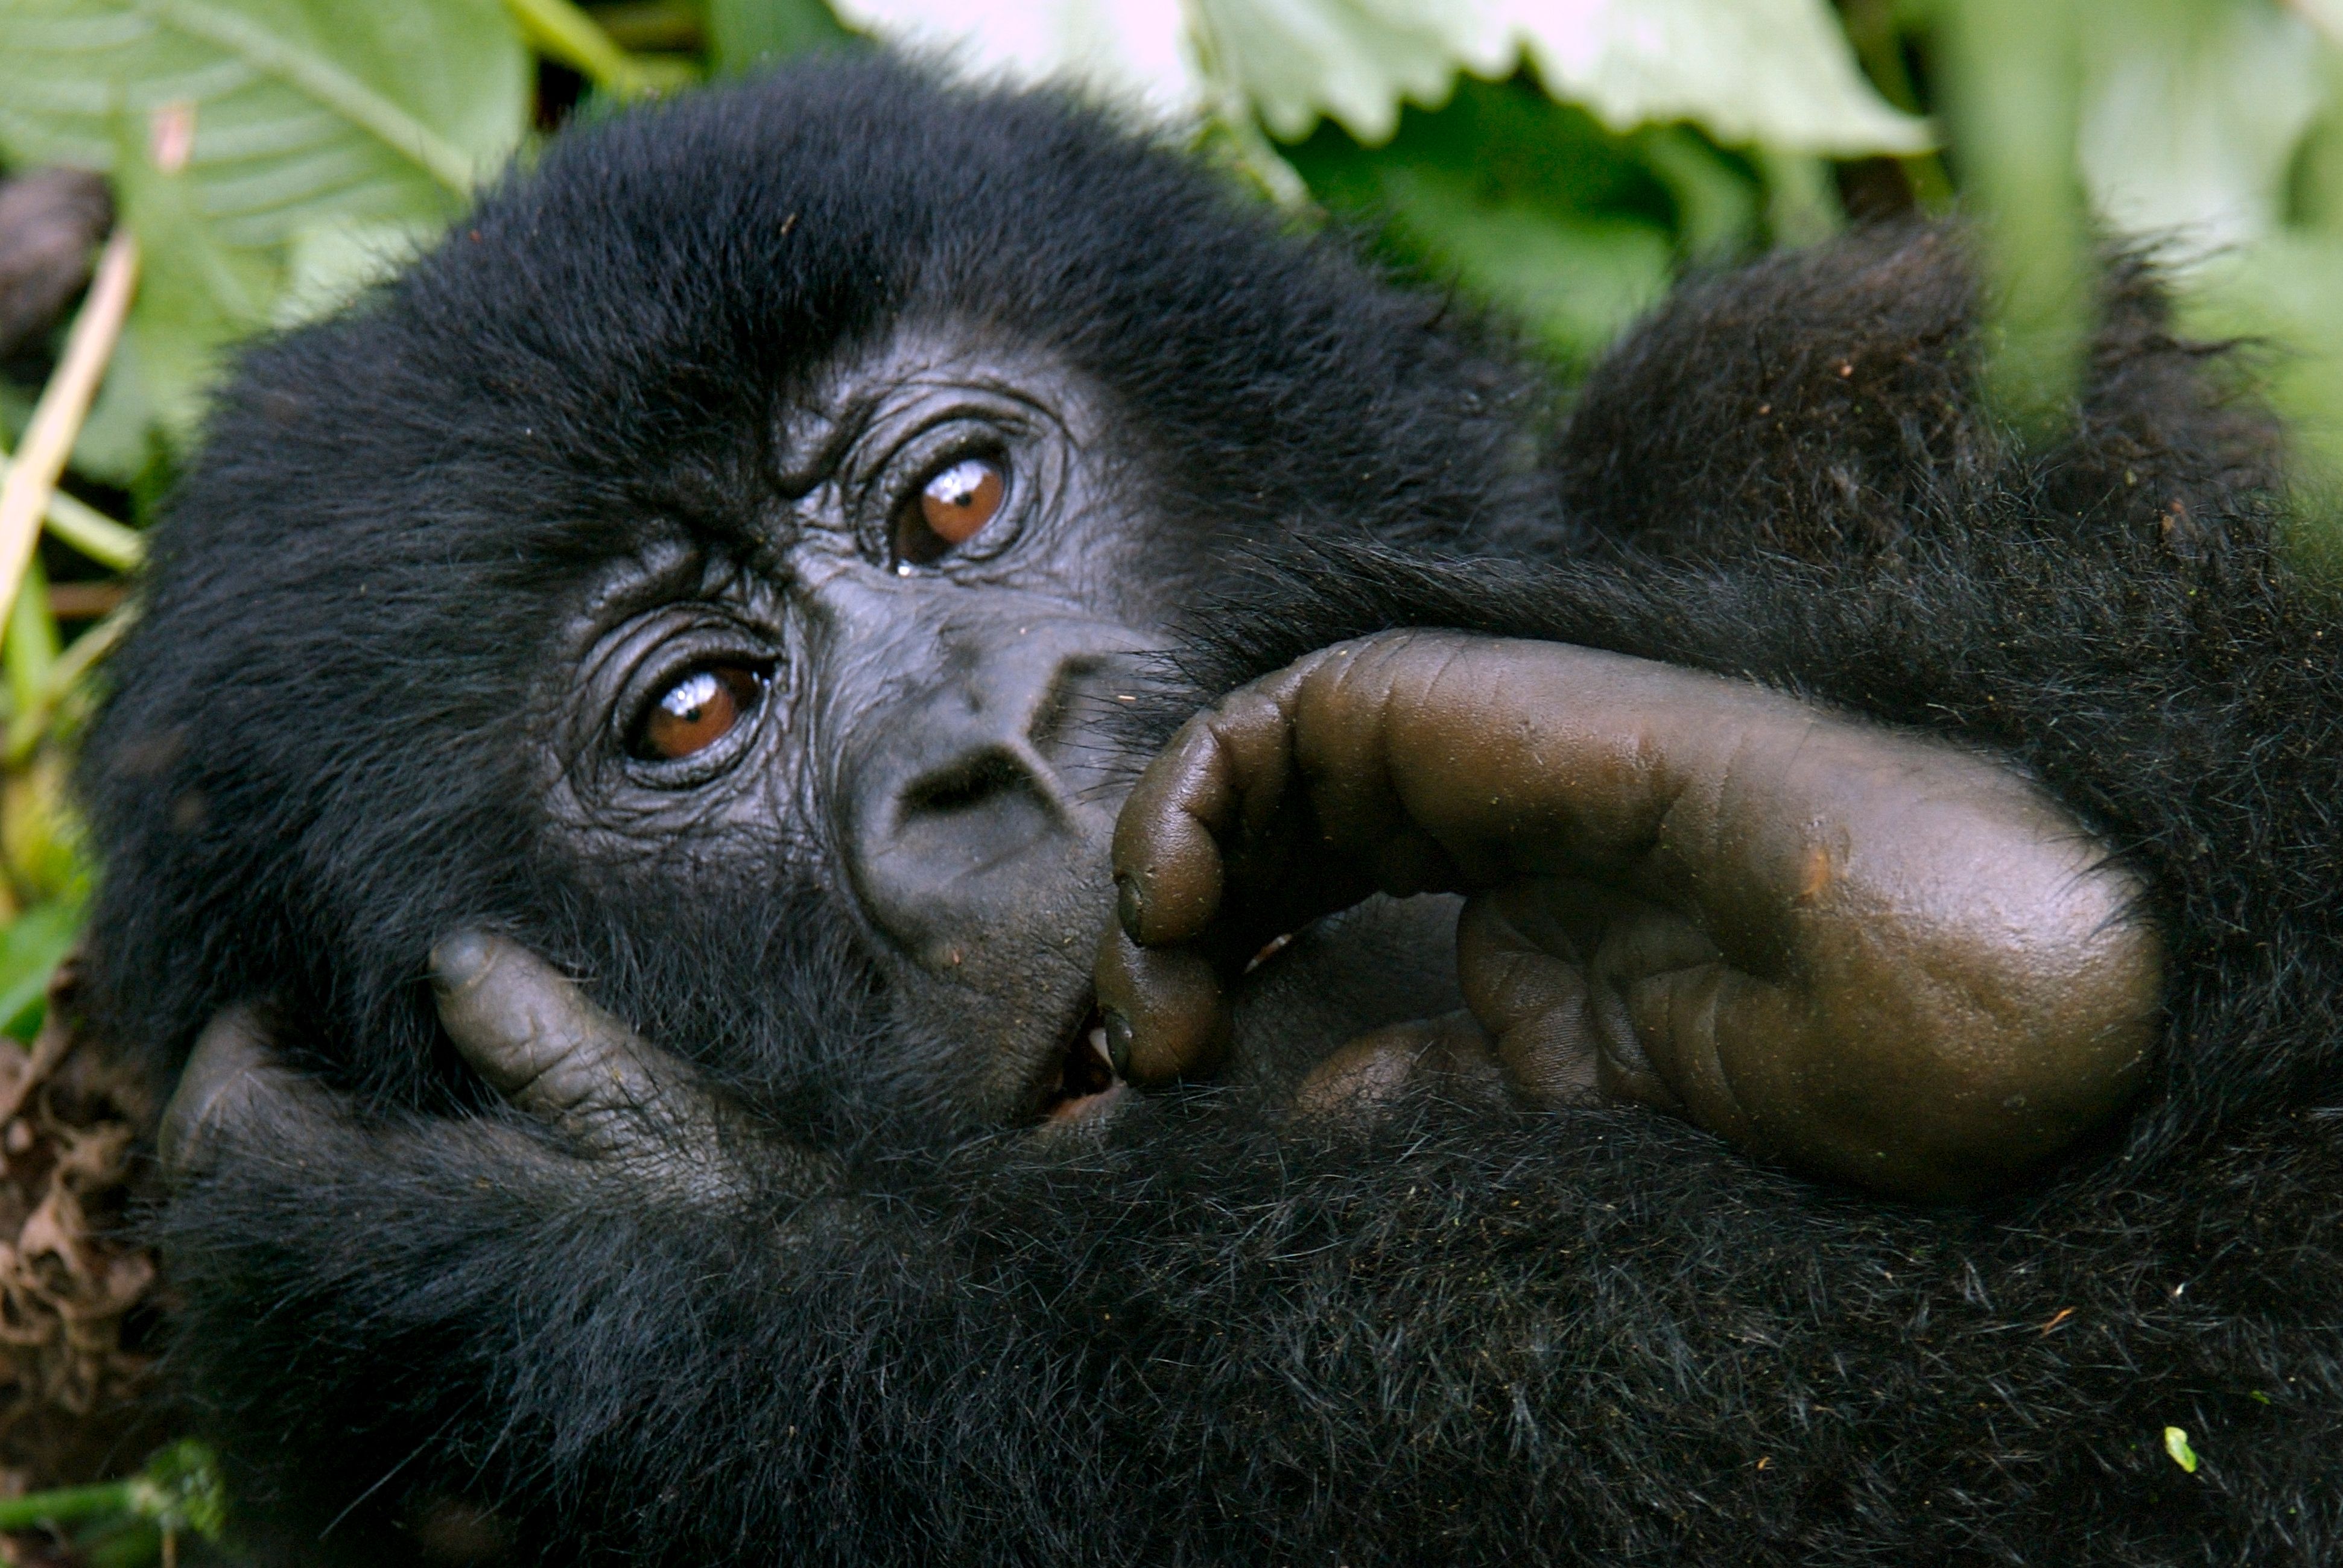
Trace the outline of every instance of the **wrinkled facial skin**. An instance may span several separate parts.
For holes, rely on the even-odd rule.
[[[1091,1044],[1091,960],[1111,909],[1107,846],[1132,768],[1113,743],[1110,715],[1134,700],[1147,655],[1167,647],[1166,608],[1191,598],[1205,539],[1151,508],[1144,461],[1110,442],[1101,396],[1063,367],[960,331],[909,330],[833,367],[777,420],[775,491],[738,554],[669,535],[599,574],[560,640],[558,665],[575,673],[547,784],[560,847],[623,890],[690,891],[811,878],[851,924],[888,1012],[875,1077],[916,1088],[924,1103],[983,1125],[1030,1121],[1106,1082]],[[1426,909],[1353,917],[1383,940],[1300,946],[1274,993],[1316,998],[1308,1008],[1251,1007],[1251,1031],[1307,1054],[1376,1023],[1454,1006],[1446,962],[1453,910],[1428,900]],[[939,540],[920,522],[922,491],[972,459],[1001,479],[990,517],[962,541]],[[707,673],[719,674],[730,726],[681,757],[659,756],[642,741],[664,696],[712,689]],[[1377,973],[1366,990],[1331,982],[1347,961]],[[1423,962],[1393,982],[1390,948],[1423,950]],[[1329,1009],[1323,992],[1357,999]]]

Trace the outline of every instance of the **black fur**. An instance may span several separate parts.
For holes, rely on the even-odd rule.
[[[166,1213],[184,1369],[229,1443],[246,1520],[280,1561],[398,1560],[468,1543],[538,1561],[2324,1563],[2343,1552],[2343,1066],[2337,1046],[2343,720],[2336,595],[2288,568],[2271,436],[2221,368],[2167,336],[2144,276],[2117,273],[2083,422],[2064,450],[2009,447],[1975,403],[1968,289],[1947,239],[1887,233],[1698,285],[1600,369],[1557,440],[1536,437],[1543,397],[1496,353],[1320,247],[1279,238],[1179,165],[1046,99],[945,97],[884,66],[814,73],[621,122],[561,145],[437,256],[353,318],[266,348],[246,366],[164,538],[149,616],[90,750],[89,795],[110,869],[98,931],[111,1025],[171,1058],[221,1001],[266,992],[322,1030],[318,1059],[390,1104],[417,1096],[428,1040],[414,971],[440,927],[486,912],[590,969],[605,999],[683,1048],[696,1026],[786,1036],[792,1061],[854,1055],[853,955],[813,943],[804,906],[726,904],[678,938],[565,892],[509,755],[542,606],[642,508],[699,508],[713,529],[767,398],[825,347],[940,302],[1060,345],[1111,390],[1202,511],[1273,548],[1217,603],[1188,668],[1208,691],[1353,632],[1424,623],[1564,638],[1747,674],[2016,756],[2135,859],[2172,950],[2168,1046],[2141,1111],[2021,1202],[1991,1213],[1923,1211],[1830,1191],[1752,1164],[1687,1125],[1631,1111],[1504,1117],[1422,1104],[1371,1136],[1314,1140],[1212,1095],[1153,1104],[1094,1149],[853,1143],[853,1197],[814,1208],[782,1191],[745,1216],[655,1201],[495,1120],[397,1116],[317,1149],[248,1148]],[[705,1013],[708,975],[772,975],[758,1020]],[[1435,559],[1427,545],[1537,552],[1503,564]],[[2200,1468],[2167,1457],[2165,1428],[2186,1428]]]

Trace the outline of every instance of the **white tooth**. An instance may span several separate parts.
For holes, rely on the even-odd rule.
[[[1099,1060],[1111,1069],[1111,1057],[1108,1048],[1105,1030],[1102,1025],[1091,1028],[1088,1033],[1088,1041]]]

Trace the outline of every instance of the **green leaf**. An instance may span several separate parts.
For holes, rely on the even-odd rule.
[[[1372,145],[1391,135],[1402,99],[1436,106],[1460,70],[1486,78],[1507,76],[1526,58],[1555,96],[1584,106],[1615,131],[1674,121],[1694,121],[1727,144],[1762,143],[1783,150],[1846,154],[1916,150],[1931,143],[1925,123],[1890,108],[1861,75],[1845,36],[1824,0],[1496,0],[1477,7],[1434,0],[1194,0],[1192,12],[1209,65],[1233,78],[1275,135],[1298,138],[1324,113]]]
[[[1488,198],[1528,201],[1564,214],[1634,216],[1665,224],[1674,217],[1675,180],[1655,167],[1649,143],[1675,139],[1699,149],[1688,156],[1711,160],[1711,173],[1725,170],[1730,163],[1688,131],[1672,129],[1630,139],[1609,133],[1584,110],[1555,103],[1524,82],[1485,83],[1467,78],[1446,105],[1436,110],[1408,109],[1393,139],[1371,150],[1334,126],[1322,126],[1308,141],[1283,149],[1316,191],[1333,205],[1370,211],[1385,200],[1383,172],[1398,166],[1430,166],[1469,177]]]
[[[1512,26],[1550,92],[1584,106],[1614,129],[1680,120],[1691,121],[1727,146],[1759,145],[1779,151],[1847,156],[1925,150],[1935,139],[1926,122],[1891,107],[1860,74],[1851,46],[1826,0],[1500,0],[1492,11],[1511,15]]]
[[[281,330],[332,313],[371,286],[387,279],[427,246],[436,234],[436,226],[393,222],[337,221],[307,227],[295,236],[289,249],[286,279],[272,310],[272,325]]]
[[[1482,75],[1507,75],[1519,45],[1483,44],[1483,29],[1471,11],[1429,0],[1375,5],[1352,0],[1196,0],[1193,13],[1212,68],[1233,80],[1273,135],[1291,140],[1307,135],[1322,115],[1329,116],[1364,144],[1378,145],[1393,136],[1403,99],[1437,107],[1469,59]]]
[[[451,215],[476,179],[495,170],[517,143],[528,108],[528,59],[516,26],[498,0],[400,0],[397,5],[348,5],[331,0],[0,0],[0,144],[17,161],[63,161],[102,169],[112,166],[121,119],[144,126],[156,109],[185,105],[193,112],[187,170],[199,193],[196,208],[233,245],[280,244],[305,224],[337,216]]]
[[[857,31],[932,57],[975,79],[1064,80],[1149,115],[1186,119],[1215,103],[1214,89],[1198,70],[1178,4],[1116,4],[1110,0],[1064,0],[1045,5],[1028,0],[832,0],[836,18]]]
[[[131,488],[158,458],[156,429],[159,416],[147,379],[139,367],[135,342],[126,339],[118,346],[90,411],[78,433],[70,462],[71,468],[85,477],[125,489]]]
[[[232,246],[199,209],[200,191],[189,173],[166,174],[156,167],[141,146],[126,138],[114,174],[120,218],[138,236],[146,262],[124,335],[130,358],[110,368],[108,381],[136,379],[136,392],[173,443],[184,447],[193,440],[225,352],[233,342],[267,326],[283,270],[279,246]]]
[[[1483,200],[1464,179],[1423,167],[1402,167],[1385,176],[1394,219],[1432,262],[1452,271],[1465,287],[1525,323],[1560,358],[1577,365],[1588,362],[1666,293],[1674,249],[1664,229],[1629,218],[1562,216],[1525,202]]]
[[[707,15],[711,55],[716,68],[729,73],[748,69],[761,61],[783,58],[814,49],[838,46],[854,40],[823,0],[709,0]]]
[[[2291,422],[2294,452],[2315,484],[2331,486],[2343,479],[2343,235],[2289,230],[2208,260],[2189,275],[2182,298],[2182,325],[2190,334],[2219,340],[2233,337],[2282,346],[2281,351],[2262,357],[2261,370],[2273,406]],[[2343,546],[2343,538],[2312,541],[2328,551]]]
[[[1372,151],[1331,124],[1286,152],[1319,199],[1338,214],[1374,226],[1386,254],[1448,279],[1520,320],[1564,364],[1585,364],[1662,294],[1678,256],[1715,260],[1740,250],[1754,238],[1757,188],[1740,160],[1719,152],[1686,127],[1663,127],[1626,138],[1608,132],[1582,109],[1556,103],[1519,79],[1496,85],[1467,79],[1442,109],[1407,109],[1392,141]]]
[[[20,1040],[29,1040],[40,1024],[48,980],[80,933],[85,910],[78,900],[58,900],[29,909],[0,929],[0,1030]]]
[[[2176,1426],[2167,1426],[2163,1431],[2164,1447],[2169,1457],[2186,1472],[2192,1474],[2197,1470],[2199,1462],[2188,1441],[2188,1435],[2185,1430]]]
[[[144,279],[108,395],[145,406],[176,441],[189,437],[226,345],[272,322],[289,247],[337,225],[438,226],[462,208],[475,180],[498,168],[520,140],[530,106],[529,61],[517,27],[499,0],[406,0],[377,5],[325,0],[0,0],[0,151],[17,162],[62,161],[113,172],[122,216],[142,242]],[[100,420],[108,436],[90,454],[115,478],[139,463],[138,442]]]
[[[2083,75],[2077,152],[2082,173],[2097,211],[2120,233],[2170,237],[2196,255],[2248,241],[2273,231],[2283,221],[2288,173],[2298,147],[2330,98],[2324,43],[2301,16],[2258,0],[2136,0],[2123,6],[2080,6]]]
[[[1674,205],[1680,247],[1685,256],[1699,263],[1711,264],[1730,260],[1749,246],[1756,232],[1760,193],[1745,174],[1695,134],[1682,126],[1654,127],[1639,136],[1636,146],[1644,162],[1666,186]]]
[[[1184,6],[1074,0],[1045,7],[1024,0],[839,0],[839,15],[858,26],[920,49],[946,53],[972,75],[1002,72],[1028,79],[1070,75],[1110,94],[1175,115],[1250,109],[1274,136],[1297,141],[1328,116],[1364,144],[1378,145],[1395,131],[1403,102],[1438,107],[1462,73],[1494,80],[1530,64],[1555,96],[1585,106],[1613,129],[1689,120],[1728,145],[1760,143],[1786,151],[1839,155],[1916,151],[1933,144],[1926,123],[1891,108],[1865,80],[1826,0],[1190,0]]]

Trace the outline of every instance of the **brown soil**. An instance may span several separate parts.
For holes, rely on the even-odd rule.
[[[155,1179],[151,1136],[160,1105],[145,1077],[91,1040],[75,1012],[76,965],[69,959],[52,983],[45,1023],[29,1051],[0,1040],[0,1496],[134,1472],[167,1436],[168,1414],[155,1403],[152,1349],[159,1306],[156,1261],[126,1233]]]

